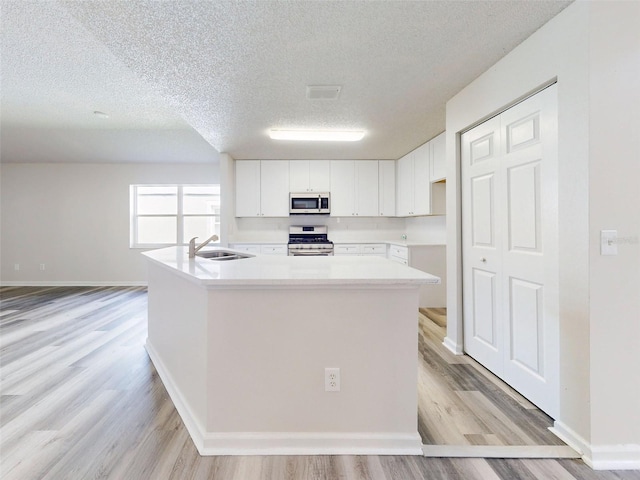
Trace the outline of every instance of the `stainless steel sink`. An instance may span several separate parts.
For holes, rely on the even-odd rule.
[[[196,256],[209,259],[218,261],[227,260],[235,260],[239,259],[250,258],[251,255],[246,255],[235,252],[226,251],[222,250],[214,250],[212,251],[200,251],[196,253]]]

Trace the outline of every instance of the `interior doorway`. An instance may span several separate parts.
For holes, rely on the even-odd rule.
[[[461,135],[462,265],[464,341],[464,351],[509,384],[553,418],[557,418],[559,410],[559,366],[557,182],[557,86],[553,84]]]

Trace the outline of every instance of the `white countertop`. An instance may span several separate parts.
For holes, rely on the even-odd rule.
[[[387,285],[416,285],[441,283],[438,277],[380,257],[348,256],[311,257],[293,256],[258,255],[250,258],[224,261],[218,261],[197,257],[193,259],[188,258],[187,247],[169,247],[142,253],[149,259],[175,272],[179,275],[203,285],[218,286],[271,286],[289,285],[293,286],[308,285],[360,285],[364,286]],[[232,249],[206,248],[200,251],[222,250],[235,251]]]

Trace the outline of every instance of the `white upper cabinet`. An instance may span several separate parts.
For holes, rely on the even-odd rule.
[[[443,132],[429,142],[431,146],[431,157],[430,180],[432,183],[446,179],[446,132]]]
[[[289,164],[290,179],[289,188],[290,192],[329,192],[331,187],[330,180],[330,162],[325,160],[291,160]]]
[[[382,160],[378,162],[378,197],[379,215],[392,217],[396,215],[396,181],[395,177],[396,161],[392,160]]]
[[[408,216],[427,215],[431,213],[430,154],[430,145],[427,143],[399,159],[397,163],[396,194],[397,201],[396,208],[397,216]]]
[[[413,200],[414,182],[412,181],[413,169],[413,153],[412,151],[398,160],[396,166],[397,170],[396,181],[396,212],[397,216],[409,216],[411,211],[413,208]]]
[[[285,160],[262,161],[258,160],[239,160],[235,162],[236,168],[236,217],[289,217],[289,162]]]
[[[440,214],[445,214],[445,162],[445,132],[398,160],[240,160],[236,161],[236,217],[289,217],[289,192],[331,192],[331,216],[374,216],[401,217]]]
[[[261,160],[244,160],[240,161],[235,161],[236,187],[236,217],[254,217],[261,216],[260,193],[260,164]]]
[[[337,160],[331,162],[331,216],[378,216],[378,160]]]
[[[287,188],[289,184],[289,161],[285,160],[275,160],[271,161],[261,161],[261,210],[262,216],[273,217],[289,217],[289,192]]]
[[[378,160],[362,160],[360,161],[355,161],[355,196],[356,200],[355,207],[355,214],[361,216],[378,216],[378,201],[379,203],[378,188],[379,179],[378,176]]]
[[[355,189],[354,185],[355,181],[355,168],[353,160],[338,160],[330,162],[331,170],[331,216],[350,216],[355,215]]]
[[[431,213],[431,196],[430,173],[430,146],[427,142],[415,150],[413,176],[414,174],[414,205],[411,215],[427,215]]]

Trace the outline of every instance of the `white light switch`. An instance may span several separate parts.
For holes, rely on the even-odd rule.
[[[617,230],[601,230],[601,255],[618,255],[617,234]]]

